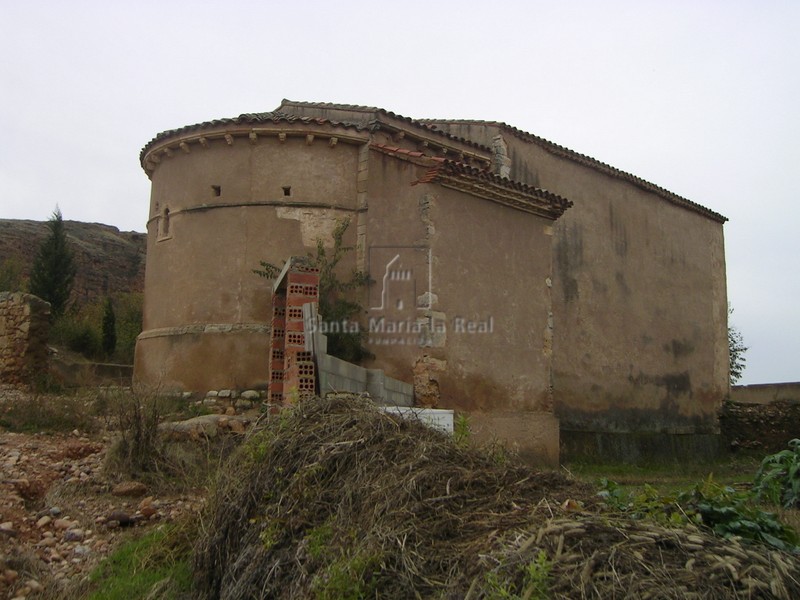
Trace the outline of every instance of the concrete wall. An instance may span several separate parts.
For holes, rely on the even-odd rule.
[[[39,376],[46,373],[48,369],[47,340],[48,342],[50,305],[36,296],[19,292],[0,292],[0,381],[5,384],[28,386]]]
[[[374,401],[380,405],[409,407],[414,405],[413,385],[408,383],[389,377],[380,369],[368,369],[327,354],[324,342],[320,343],[324,336],[317,335],[314,351],[320,395],[324,396],[330,393],[342,392],[361,393],[367,392]]]

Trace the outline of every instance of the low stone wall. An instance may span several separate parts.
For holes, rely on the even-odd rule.
[[[47,372],[47,345],[49,330],[50,305],[36,296],[19,292],[1,292],[0,297],[0,382],[7,384],[26,386],[31,384],[38,374]]]
[[[785,383],[760,384],[732,387],[730,400],[723,405],[720,415],[720,427],[724,445],[730,452],[749,451],[760,454],[770,454],[786,449],[789,441],[800,437],[800,382],[789,382]]]
[[[786,449],[789,440],[800,437],[800,401],[780,400],[767,404],[727,402],[723,405],[720,417],[720,424],[722,437],[727,448],[731,451],[750,451],[762,454],[770,454]]]

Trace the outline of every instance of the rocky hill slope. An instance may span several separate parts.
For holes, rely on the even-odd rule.
[[[77,270],[73,295],[75,300],[82,304],[110,295],[121,293],[143,291],[146,248],[146,234],[137,232],[121,232],[116,227],[95,223],[86,223],[74,221],[64,221],[66,233],[73,249]],[[36,253],[42,241],[48,234],[47,223],[39,221],[0,219],[0,265],[14,263],[21,268],[22,276],[27,279]]]

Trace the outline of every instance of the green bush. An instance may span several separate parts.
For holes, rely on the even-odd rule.
[[[50,339],[52,343],[63,346],[92,360],[101,358],[103,353],[102,346],[102,338],[99,321],[94,319],[92,305],[78,309],[73,309],[62,315],[55,320],[51,329]]]
[[[105,299],[80,306],[76,306],[55,320],[51,329],[50,342],[65,347],[84,356],[90,360],[111,360],[124,364],[132,364],[137,336],[142,331],[142,293],[125,293],[116,295],[111,299]],[[111,326],[107,307],[113,299],[114,349],[112,353],[106,351],[111,348],[109,327]]]
[[[800,439],[793,439],[788,443],[789,448],[780,452],[768,456],[763,460],[754,480],[753,492],[758,500],[764,501],[787,508],[800,507]]]

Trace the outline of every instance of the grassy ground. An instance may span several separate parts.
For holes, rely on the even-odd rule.
[[[714,462],[670,463],[631,465],[617,463],[609,464],[595,463],[591,464],[583,463],[567,464],[563,468],[573,476],[588,483],[596,484],[600,479],[605,478],[612,480],[624,487],[636,488],[648,484],[664,492],[682,491],[690,488],[710,475],[719,483],[738,488],[745,487],[751,483],[763,457],[759,456],[737,455],[722,458]]]

